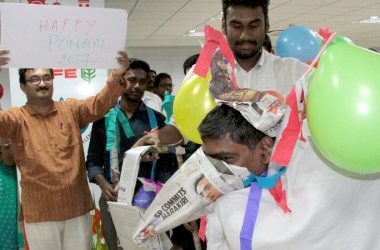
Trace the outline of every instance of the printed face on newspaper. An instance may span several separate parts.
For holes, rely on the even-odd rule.
[[[208,157],[203,153],[202,149],[198,149],[170,179],[165,184],[141,219],[134,234],[133,239],[137,244],[141,245],[145,244],[148,238],[154,235],[162,233],[184,223],[197,219],[202,215],[208,213],[209,205],[225,193],[244,188],[244,180],[248,179],[250,173],[246,168],[229,165],[224,162]]]

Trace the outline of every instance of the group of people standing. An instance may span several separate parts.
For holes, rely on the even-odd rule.
[[[103,89],[95,96],[83,100],[69,99],[62,102],[52,101],[54,73],[49,69],[19,69],[20,87],[27,97],[27,103],[21,107],[13,107],[6,111],[0,111],[0,137],[10,138],[14,152],[14,161],[6,161],[6,152],[2,153],[1,169],[15,172],[14,167],[4,165],[17,165],[21,173],[22,203],[22,213],[25,224],[25,230],[30,249],[34,250],[67,249],[90,249],[92,238],[91,231],[90,212],[94,207],[87,180],[94,182],[101,188],[102,193],[99,203],[102,212],[103,230],[109,249],[118,249],[117,235],[106,202],[117,200],[117,185],[124,152],[134,145],[151,144],[160,145],[175,144],[185,140],[173,122],[168,122],[161,112],[165,96],[170,95],[173,86],[170,75],[164,73],[156,75],[146,62],[136,59],[129,59],[125,52],[120,52],[116,59],[121,66],[110,74]],[[298,60],[289,58],[281,58],[263,49],[264,42],[270,26],[268,14],[269,0],[223,0],[222,29],[234,54],[236,62],[236,79],[240,88],[249,88],[257,90],[271,89],[286,95],[295,83],[306,70],[307,66]],[[215,108],[200,125],[200,132],[203,142],[203,149],[207,155],[223,160],[228,163],[248,168],[257,175],[264,173],[269,163],[268,154],[275,140],[263,134],[245,121],[241,114],[224,104]],[[160,154],[160,159],[150,163],[141,163],[139,176],[162,182],[166,181],[178,168],[176,154]],[[230,240],[238,240],[228,237],[237,233],[228,231],[219,235],[207,234],[208,249],[228,249],[229,244],[223,241],[222,248],[218,241],[224,236]],[[87,160],[85,162],[80,129],[93,121],[93,126]],[[117,144],[119,151],[119,168],[111,168],[110,146]],[[0,66],[8,63],[7,51],[0,51]],[[177,248],[189,249],[186,242]],[[209,228],[216,227],[215,217]],[[114,132],[119,132],[119,139],[115,139]],[[5,143],[1,145],[4,150],[9,146]],[[188,64],[183,71],[188,72]],[[200,145],[192,145],[193,150]]]

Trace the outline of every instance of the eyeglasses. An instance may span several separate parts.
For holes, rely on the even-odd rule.
[[[54,78],[50,75],[46,75],[42,76],[42,78],[37,76],[33,76],[29,79],[24,82],[29,82],[33,84],[34,85],[40,84],[41,80],[45,82],[43,83],[51,83],[53,79]]]

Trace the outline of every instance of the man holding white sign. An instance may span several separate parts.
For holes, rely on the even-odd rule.
[[[27,240],[31,249],[45,250],[58,249],[90,249],[92,237],[90,216],[89,212],[93,209],[93,203],[86,176],[86,172],[80,128],[103,117],[106,113],[116,102],[119,96],[125,91],[127,83],[124,79],[124,74],[128,66],[128,55],[124,52],[119,52],[117,59],[120,67],[109,75],[106,85],[96,96],[82,100],[70,99],[60,102],[52,101],[54,76],[51,69],[43,68],[19,69],[20,81],[20,87],[25,94],[28,102],[22,107],[13,107],[6,111],[0,111],[0,137],[11,138],[14,145],[16,163],[21,173],[22,205]],[[6,57],[7,51],[0,51],[0,65],[5,65],[8,61]]]
[[[44,64],[54,68],[90,68],[105,69],[112,65],[112,69],[117,67],[112,55],[116,51],[124,48],[126,41],[127,20],[128,16],[126,11],[121,9],[95,8],[79,8],[75,6],[63,6],[8,3],[0,3],[1,33],[7,35],[1,37],[1,48],[6,48],[12,52],[12,61],[9,62],[9,67],[13,68],[28,67],[33,64],[37,67],[44,67]],[[26,17],[26,19],[18,18],[21,16]]]

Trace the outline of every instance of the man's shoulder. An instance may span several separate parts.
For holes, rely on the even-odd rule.
[[[215,208],[214,206],[215,211],[219,210],[223,210],[228,209],[226,210],[233,209],[237,209],[243,205],[244,209],[247,202],[249,194],[249,188],[244,188],[242,189],[236,190],[225,194],[219,198],[215,201]]]
[[[58,108],[69,109],[70,109],[76,106],[77,105],[79,100],[75,98],[66,98],[68,99],[58,101],[54,101],[54,106]]]
[[[27,110],[27,106],[25,104],[24,106],[18,107],[11,107],[8,109],[3,111],[5,111],[13,113],[22,112],[26,110]]]
[[[162,102],[161,98],[156,94],[149,91],[146,91],[145,89],[144,94],[142,98],[143,100],[146,99],[151,99],[157,101]]]
[[[265,56],[266,62],[271,65],[272,65],[273,68],[278,69],[297,70],[302,71],[306,71],[307,67],[307,64],[304,63],[295,58],[288,57],[284,58],[282,58],[278,56],[271,53],[266,53]]]
[[[154,109],[153,110],[153,106],[152,109],[157,119],[161,121],[159,122],[164,122],[166,118],[162,113]]]
[[[145,90],[144,95],[141,100],[148,106],[152,108],[157,111],[160,111],[162,106],[162,102],[161,98],[157,95],[151,92]]]
[[[10,107],[9,109],[5,110],[3,110],[9,114],[13,115],[17,119],[21,119],[22,116],[26,114],[30,114],[32,112],[26,108],[26,105],[19,107]]]
[[[156,119],[161,119],[165,120],[165,116],[154,108],[143,101],[142,100],[141,105],[139,111],[142,112],[146,113],[149,117],[148,110],[149,108],[152,112],[153,110],[154,116],[155,114]]]

